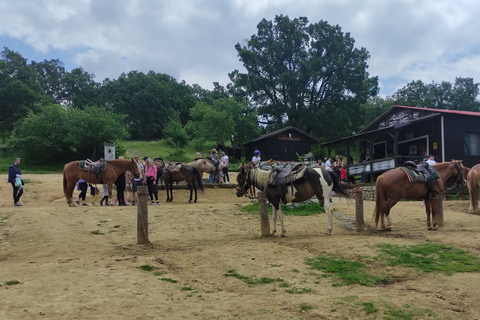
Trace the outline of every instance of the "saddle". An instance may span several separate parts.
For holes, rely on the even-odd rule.
[[[210,157],[206,157],[205,159],[210,162],[215,166],[215,171],[218,171],[218,167],[220,163],[220,161],[215,159],[213,159]]]
[[[423,162],[418,165],[411,161],[406,161],[404,167],[398,168],[406,173],[408,178],[409,182],[414,183],[427,183],[427,192],[426,197],[429,197],[431,199],[436,199],[438,195],[435,190],[434,181],[439,179],[439,175],[437,171],[431,166],[427,163]]]
[[[174,163],[172,163],[172,162],[165,166],[165,170],[172,172],[172,173],[176,173],[180,171],[180,170],[183,165],[184,164],[180,162]]]
[[[298,164],[291,169],[286,169],[276,168],[272,173],[268,182],[269,185],[277,187],[277,197],[280,202],[287,203],[286,197],[285,197],[289,185],[291,188],[291,193],[293,197],[293,186],[294,182],[304,179],[307,172],[306,168],[303,167],[302,164]]]
[[[106,161],[102,158],[97,161],[93,161],[89,159],[79,161],[79,169],[86,171],[90,171],[94,173],[97,177],[99,179],[100,183],[103,183],[102,175],[101,172],[106,170],[107,165],[107,161]]]

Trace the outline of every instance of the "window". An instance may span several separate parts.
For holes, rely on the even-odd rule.
[[[475,156],[479,156],[480,154],[480,134],[478,133],[464,133],[464,155]]]

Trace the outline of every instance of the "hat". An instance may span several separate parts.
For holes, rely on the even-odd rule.
[[[261,155],[259,150],[255,150],[254,153],[254,155]]]
[[[211,151],[212,153],[216,153],[217,151],[214,147]]]

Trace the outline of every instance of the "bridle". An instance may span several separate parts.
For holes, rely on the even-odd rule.
[[[242,187],[236,186],[237,192],[238,192],[242,194],[246,197],[250,199],[255,199],[258,197],[253,196],[253,192],[251,192],[252,187],[250,183],[249,184],[250,178],[250,174],[251,170],[250,169],[246,170],[245,168],[246,172],[246,175],[245,180]],[[251,194],[249,194],[249,190]]]
[[[456,162],[452,161],[452,162],[457,170],[457,174],[455,177],[455,182],[453,186],[449,188],[447,188],[447,191],[451,190],[455,188],[459,185],[458,181],[460,176],[461,178],[460,186],[461,185],[466,185],[466,180],[463,174],[462,170],[460,166],[461,165]]]

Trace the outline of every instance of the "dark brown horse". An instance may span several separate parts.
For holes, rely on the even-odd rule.
[[[409,182],[407,175],[403,170],[398,168],[387,171],[378,177],[376,183],[376,203],[374,212],[375,226],[381,219],[381,226],[382,230],[392,230],[393,221],[389,215],[391,209],[400,199],[417,200],[425,200],[425,204],[427,217],[427,226],[428,230],[435,230],[438,228],[435,216],[438,202],[437,198],[431,199],[427,195],[427,183],[413,183]],[[450,162],[445,162],[436,164],[432,166],[439,173],[439,179],[435,181],[434,186],[439,198],[441,193],[445,191],[447,187],[447,180],[453,179],[454,183],[465,183],[465,178],[463,174],[463,167],[460,161],[453,160]],[[386,216],[389,226],[385,227],[384,217]]]
[[[480,183],[480,164],[477,164],[471,168],[467,176],[467,184],[469,192],[469,198],[470,204],[468,212],[471,213],[475,214],[479,214],[480,212],[478,204],[478,195]]]
[[[312,169],[306,168],[306,178],[297,180],[293,182],[293,195],[289,190],[285,196],[287,202],[292,203],[299,203],[307,200],[315,195],[327,213],[327,235],[331,235],[333,220],[333,208],[329,200],[330,196],[332,190],[347,198],[350,197],[346,190],[357,188],[355,185],[340,184],[334,172],[319,168]],[[238,197],[247,195],[251,185],[266,193],[266,197],[272,205],[273,230],[272,235],[276,233],[276,219],[278,214],[280,219],[282,230],[281,236],[284,237],[286,230],[284,225],[282,208],[278,198],[277,187],[269,184],[270,177],[273,172],[259,169],[249,165],[240,166],[240,171],[237,176],[237,189],[236,193]]]
[[[231,160],[241,161],[241,151],[240,149],[235,147],[225,146],[224,145],[219,143],[216,149],[219,150],[225,151],[226,154],[229,158]]]
[[[135,177],[140,177],[140,171],[137,164],[134,160],[127,160],[120,159],[108,161],[105,170],[101,172],[101,181],[98,175],[91,170],[78,169],[80,161],[72,161],[64,166],[63,175],[63,184],[64,192],[68,205],[72,207],[75,206],[72,201],[73,192],[77,181],[81,179],[92,184],[107,184],[108,186],[109,197],[112,198],[112,187],[114,182],[116,182],[119,176],[129,170]]]
[[[204,190],[203,183],[201,177],[197,168],[187,165],[176,165],[172,163],[164,167],[162,171],[162,179],[166,186],[167,194],[167,198],[166,202],[173,202],[173,183],[176,182],[185,181],[190,191],[190,197],[189,202],[192,203],[192,197],[193,189],[195,192],[195,197],[194,202],[197,202],[197,184],[199,189],[203,192]]]

